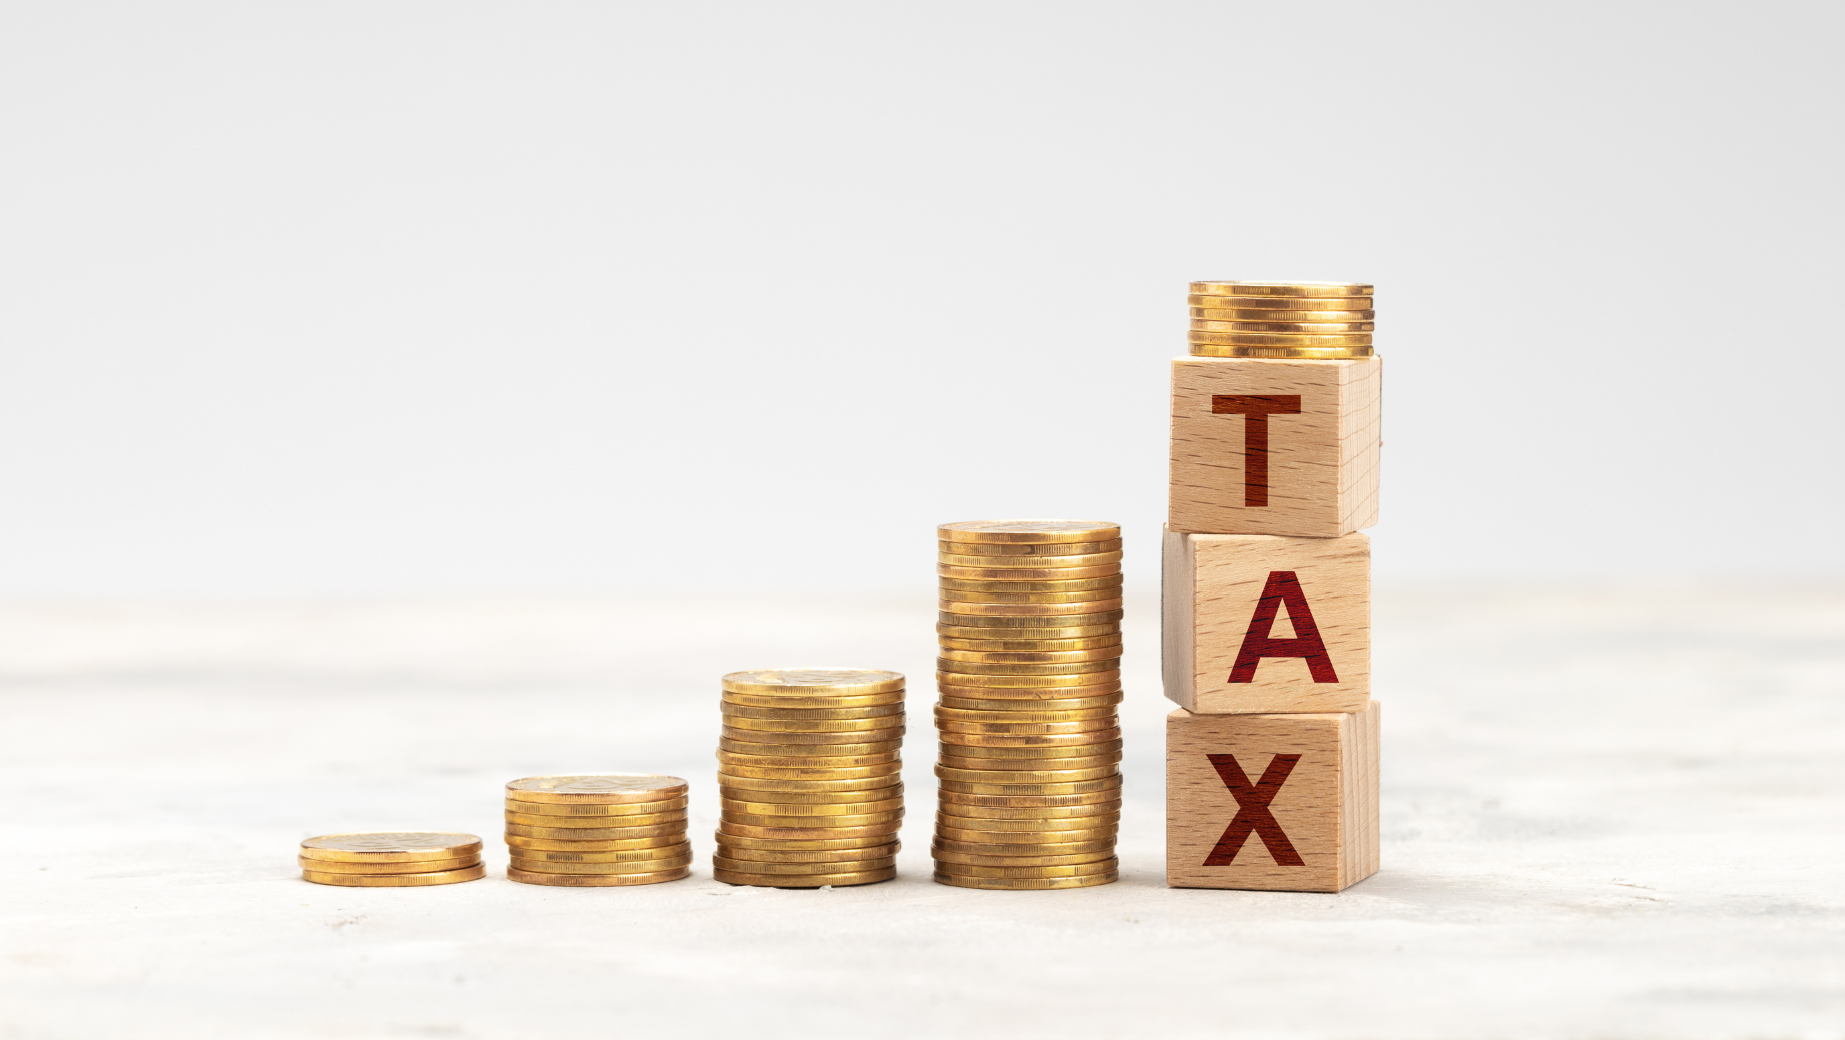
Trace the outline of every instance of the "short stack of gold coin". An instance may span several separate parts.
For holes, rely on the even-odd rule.
[[[1113,523],[1060,520],[954,522],[938,527],[940,592],[937,727],[940,740],[938,813],[934,838],[935,881],[958,887],[1020,890],[1088,887],[1116,881],[1119,867],[1114,851],[1120,808],[1121,732],[1116,715],[1120,700],[1121,536]]]
[[[1202,281],[1190,283],[1190,353],[1197,356],[1331,360],[1367,357],[1373,355],[1374,314],[1372,285],[1355,283],[1234,281]]]
[[[363,832],[327,835],[306,839],[299,845],[298,860],[304,879],[314,883],[347,887],[414,887],[440,885],[476,880],[485,875],[481,862],[482,840],[471,834],[440,832]]]
[[[800,668],[736,672],[722,678],[723,728],[718,752],[721,810],[713,877],[728,884],[788,888],[857,885],[893,879],[903,810],[900,749],[904,728],[905,676],[883,670]]]
[[[673,776],[627,773],[531,777],[508,782],[505,794],[506,841],[511,855],[507,878],[523,883],[563,887],[604,887],[642,885],[677,880],[688,876],[692,853],[686,834],[688,794],[687,781]]]

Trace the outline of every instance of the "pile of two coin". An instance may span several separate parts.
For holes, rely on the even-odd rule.
[[[301,842],[298,858],[304,879],[315,883],[347,887],[414,887],[440,885],[476,880],[485,874],[481,863],[482,839],[472,834],[437,832],[362,832],[312,837]]]
[[[651,774],[613,773],[534,777],[508,782],[505,794],[506,841],[511,855],[508,879],[529,884],[570,887],[638,886],[688,877],[692,853],[686,836],[688,789],[685,779]]]
[[[939,797],[933,851],[936,881],[960,887],[1015,890],[1087,887],[1117,880],[1119,867],[1114,851],[1120,811],[1121,732],[1116,713],[1120,700],[1121,540],[1119,526],[1103,522],[1046,520],[959,522],[938,527],[940,592],[937,726]]]
[[[1374,327],[1373,286],[1357,283],[1227,281],[1191,282],[1189,299],[1190,315],[1190,353],[1197,356],[1331,360],[1372,356]]]
[[[804,668],[737,672],[723,677],[721,695],[723,726],[718,753],[721,812],[713,863],[715,880],[736,885],[809,888],[865,884],[893,879],[903,812],[900,745],[904,730],[905,679],[900,673],[879,670]]]

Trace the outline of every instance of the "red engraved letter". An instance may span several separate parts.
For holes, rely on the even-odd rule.
[[[1272,414],[1300,414],[1302,398],[1298,395],[1214,395],[1212,399],[1212,414],[1244,414],[1245,507],[1266,507],[1268,503],[1268,416]]]
[[[1228,682],[1243,683],[1253,682],[1260,659],[1270,657],[1305,658],[1314,683],[1334,683],[1339,682],[1295,572],[1290,571],[1271,571],[1269,575],[1241,646]],[[1285,604],[1296,635],[1293,639],[1270,638],[1280,605]]]
[[[1203,865],[1208,866],[1230,865],[1251,832],[1256,833],[1262,840],[1276,865],[1303,866],[1304,862],[1287,837],[1268,807],[1302,755],[1296,754],[1276,754],[1258,783],[1251,784],[1232,754],[1211,754],[1207,757],[1237,802],[1238,811]]]

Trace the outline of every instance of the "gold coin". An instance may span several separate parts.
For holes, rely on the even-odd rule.
[[[944,801],[938,804],[938,818],[950,817],[975,821],[1013,820],[1032,820],[1047,821],[1054,820],[1077,821],[1106,817],[1118,820],[1123,800],[1117,797],[1112,800],[1086,805],[1054,806],[1000,807],[969,805]],[[968,826],[981,826],[978,822]]]
[[[1094,841],[1114,842],[1117,838],[1118,826],[1113,824],[1091,828],[1025,832],[953,827],[937,823],[935,839],[998,846],[1006,846],[1038,843],[1055,845]]]
[[[668,871],[688,866],[693,860],[690,850],[672,857],[649,861],[634,861],[627,863],[566,862],[535,860],[514,856],[510,862],[512,867],[528,872],[578,875],[650,873]]]
[[[681,828],[657,835],[635,838],[591,841],[562,839],[541,839],[508,834],[503,838],[505,844],[512,849],[572,853],[596,854],[667,847],[685,842],[685,831]]]
[[[834,864],[893,858],[901,847],[899,842],[889,842],[878,845],[826,850],[792,850],[736,847],[719,843],[724,860],[746,870],[750,869],[749,864],[765,862],[784,863]]]
[[[541,827],[510,823],[506,824],[505,833],[513,837],[579,841],[612,841],[670,834],[677,835],[683,834],[687,824],[682,820],[657,825],[614,828]]]
[[[327,873],[347,873],[377,875],[440,872],[467,868],[480,864],[479,853],[469,856],[446,859],[409,862],[384,862],[358,863],[343,861],[318,860],[298,855],[298,864],[302,869]]]
[[[532,777],[512,781],[506,784],[506,797],[523,801],[610,804],[650,802],[680,797],[687,793],[688,785],[684,779],[670,776],[638,773],[606,773]]]
[[[1028,782],[1060,779],[1056,774],[1079,774],[1092,775],[1093,770],[1116,767],[1123,757],[1120,752],[1079,757],[1073,756],[1042,760],[989,759],[943,754],[938,755],[936,769],[956,771],[959,779],[971,779],[967,774],[980,773],[1006,773],[1030,778],[1012,781],[990,777],[984,779],[1000,782]]]
[[[1376,311],[1370,309],[1326,310],[1235,308],[1208,306],[1192,306],[1188,311],[1191,319],[1219,321],[1269,323],[1374,323]],[[1323,301],[1330,304],[1335,301]]]
[[[834,783],[853,780],[897,776],[901,771],[901,762],[894,761],[890,763],[854,768],[807,768],[785,767],[758,767],[727,763],[723,768],[727,775],[753,779],[795,780]]]
[[[1374,337],[1369,333],[1337,335],[1314,335],[1188,331],[1188,341],[1193,344],[1222,346],[1305,347],[1347,347],[1371,345]]]
[[[896,692],[904,690],[905,680],[901,673],[871,669],[809,668],[765,669],[730,673],[722,678],[722,687],[725,692],[759,695],[790,695],[806,697],[860,696]]]
[[[733,742],[752,743],[771,738],[780,743],[795,744],[823,748],[837,748],[865,742],[899,745],[906,729],[900,728],[855,732],[804,732],[770,731],[725,726],[720,729],[721,739]]]
[[[506,822],[529,827],[581,830],[601,830],[646,827],[673,823],[687,819],[687,809],[683,809],[639,816],[608,817],[561,816],[528,814],[511,811],[503,812]]]
[[[739,790],[790,793],[843,793],[880,790],[893,787],[901,788],[901,776],[899,768],[860,778],[832,780],[811,780],[744,777],[722,771],[716,776],[721,790]]]
[[[875,726],[900,725],[906,709],[900,699],[893,703],[866,707],[834,709],[814,708],[757,707],[734,703],[728,700],[721,702],[720,707],[723,715],[734,726],[737,719],[802,723],[839,721],[871,724]]]
[[[936,871],[932,879],[939,883],[956,887],[985,890],[1045,890],[1093,887],[1114,882],[1119,878],[1118,871],[1068,878],[1028,879],[964,878]]]
[[[1368,334],[1375,332],[1375,322],[1264,322],[1222,321],[1193,318],[1189,326],[1192,331],[1217,333],[1306,335],[1310,336]]]
[[[1118,588],[1103,589],[1068,593],[1054,592],[1019,592],[1013,593],[975,592],[947,589],[940,590],[938,598],[942,603],[1038,603],[1067,604],[1090,603],[1108,600],[1121,601],[1122,595]]]
[[[768,775],[779,776],[783,773],[791,773],[785,778],[796,779],[830,779],[836,771],[841,779],[853,777],[854,770],[870,768],[900,767],[900,751],[895,751],[855,756],[807,756],[798,760],[791,757],[750,755],[720,749],[716,754],[719,762],[725,766],[727,772],[754,775],[754,771],[769,769],[781,771]]]
[[[894,853],[897,843],[893,831],[861,837],[808,839],[755,838],[732,834],[719,830],[715,836],[718,846],[726,849],[730,858],[749,859],[759,852],[769,854],[792,855],[799,853],[847,853],[856,855],[868,849],[891,848]]]
[[[691,845],[688,841],[680,840],[675,843],[647,848],[599,852],[589,852],[512,849],[511,854],[516,861],[599,864],[642,862],[671,859],[678,856],[690,857]]]
[[[1002,593],[1031,592],[1069,592],[1096,591],[1122,587],[1125,578],[1120,574],[1096,578],[1063,580],[1059,579],[1029,581],[938,578],[938,585],[941,590]]]
[[[1368,297],[1373,295],[1373,285],[1349,282],[1214,281],[1195,281],[1190,283],[1190,293],[1205,295],[1298,298]]]
[[[1006,570],[1045,570],[1085,569],[1107,565],[1119,564],[1123,556],[1122,551],[1072,555],[1048,556],[1041,555],[1019,556],[968,555],[938,552],[938,563],[960,567],[990,568]]]
[[[963,648],[987,648],[993,644],[1006,644],[995,649],[1037,650],[1074,649],[1121,645],[1122,634],[1118,625],[1033,629],[937,625],[939,646]],[[990,620],[986,618],[968,618],[968,620]],[[1072,632],[1080,635],[1064,635]]]
[[[982,617],[977,619],[949,612],[938,612],[938,634],[962,636],[969,638],[995,638],[981,633],[985,630],[1003,628],[1029,630],[1022,638],[1068,638],[1118,633],[1122,610],[1117,609],[1082,615],[1037,616],[1027,615]]]
[[[1098,843],[1107,849],[1106,853],[1095,852],[1053,855],[988,855],[942,851],[931,852],[937,865],[1008,867],[1043,867],[1077,865],[1092,862],[1105,856],[1112,858],[1113,842]]]
[[[690,876],[689,866],[656,872],[619,874],[571,874],[538,872],[509,867],[507,871],[507,879],[520,883],[558,887],[616,887],[651,884],[678,880]]]
[[[765,802],[783,805],[835,805],[900,800],[904,786],[900,783],[889,787],[865,791],[840,791],[826,790],[810,792],[774,792],[719,786],[720,799],[750,802]]]
[[[896,870],[894,866],[872,871],[857,873],[797,875],[774,875],[714,870],[713,876],[716,881],[739,886],[795,888],[834,887],[874,883],[890,880],[896,876]]]
[[[1190,350],[1191,355],[1201,357],[1290,360],[1352,360],[1374,356],[1374,348],[1369,346],[1347,347],[1271,347],[1249,346],[1215,346],[1193,343]]]
[[[421,862],[478,856],[482,847],[481,839],[475,835],[450,832],[412,832],[384,831],[333,834],[307,838],[300,843],[298,856],[314,860],[362,863]]]
[[[942,780],[938,786],[939,792],[984,795],[1007,795],[1016,796],[1039,795],[1065,795],[1118,790],[1122,782],[1121,776],[1117,774],[1095,780],[1061,783],[976,783],[951,780]]]
[[[1374,296],[1318,297],[1290,297],[1193,293],[1187,296],[1188,307],[1197,308],[1276,311],[1360,310],[1374,309]]]
[[[1111,685],[1120,681],[1119,669],[1109,669],[1075,673],[1036,675],[993,675],[937,671],[936,676],[939,685],[975,689],[985,692],[995,689],[1064,689]]]
[[[934,767],[935,774],[944,781],[983,784],[1057,784],[1085,781],[1118,775],[1118,765],[1112,764],[1083,768],[1035,770],[981,769],[938,765]],[[552,835],[532,835],[544,837]]]
[[[961,522],[938,525],[938,540],[954,542],[1044,544],[1114,540],[1121,537],[1119,525],[1106,522],[1066,520],[994,520]]]
[[[936,570],[938,577],[989,580],[1014,578],[1024,581],[1050,580],[1059,577],[1060,572],[1051,568],[1033,567],[1004,568],[963,566],[938,563]],[[1119,563],[1112,563],[1088,567],[1071,567],[1060,573],[1064,576],[1071,579],[1092,578],[1122,574]],[[1095,610],[1112,610],[1120,607],[1099,607]],[[1098,604],[1114,601],[1092,601]]]
[[[1122,740],[1117,731],[1100,731],[1095,740],[1081,744],[1035,745],[973,745],[942,741],[940,747],[941,754],[969,758],[1026,761],[1036,761],[1048,758],[1092,757],[1116,753],[1122,750]],[[1117,733],[1112,738],[1105,735],[1111,732]],[[1090,734],[1078,734],[1084,738]]]
[[[1116,538],[1111,540],[1068,543],[990,543],[938,541],[938,552],[963,555],[1024,557],[1043,556],[1068,556],[1121,551],[1122,539]]]
[[[1044,836],[1075,830],[1105,830],[1119,826],[1120,816],[1118,807],[1114,812],[1103,812],[1081,817],[1019,818],[965,817],[938,809],[936,817],[936,826],[957,829],[1009,834],[1015,836],[992,839],[1001,843],[1090,840]]]
[[[508,798],[503,801],[505,810],[526,815],[545,816],[565,816],[606,820],[620,819],[625,820],[685,809],[689,799],[682,795],[678,798],[642,803],[567,803],[531,802]],[[604,825],[628,825],[624,823]]]
[[[760,802],[723,798],[719,800],[721,810],[728,812],[761,815],[786,816],[811,816],[818,817],[855,815],[886,812],[903,809],[903,798],[894,798],[871,802],[837,803],[800,803]]]
[[[1120,634],[1084,638],[1035,640],[1005,639],[965,639],[938,637],[938,644],[944,650],[981,652],[986,653],[1054,653],[1091,650],[1119,650],[1122,644]]]
[[[1118,858],[1111,856],[1106,858],[1082,863],[1054,866],[983,866],[936,861],[936,872],[965,877],[996,878],[1043,878],[1074,877],[1118,872]]]
[[[1098,707],[1078,709],[1000,710],[978,710],[950,707],[937,707],[936,717],[945,721],[992,723],[1057,723],[1107,719],[1116,724],[1117,712],[1113,704]]]
[[[1085,739],[1091,735],[1120,727],[1118,720],[1113,718],[1104,718],[1058,723],[1022,722],[976,723],[937,720],[937,729],[943,740],[950,739],[945,735],[1021,738]]]
[[[811,735],[834,734],[851,734],[902,730],[907,721],[902,714],[860,719],[822,719],[818,720],[758,718],[723,713],[723,725],[727,728],[754,731]]]
[[[943,648],[938,659],[959,662],[996,664],[1010,663],[1027,664],[1055,664],[1117,660],[1123,655],[1118,645],[1092,649],[1065,651],[968,651]]]
[[[941,730],[938,735],[942,744],[966,748],[1056,750],[1069,750],[1094,746],[1121,738],[1122,730],[1118,726],[1113,728],[1068,734],[983,734]]]
[[[1121,656],[1117,655],[1107,658],[1059,663],[1036,664],[1013,662],[982,662],[937,658],[938,674],[960,677],[1044,677],[1053,676],[1073,678],[1108,673],[1119,674]],[[951,685],[963,685],[956,679],[949,679]]]
[[[1111,802],[1120,803],[1122,796],[1118,782],[1109,789],[1073,794],[1016,795],[968,794],[945,789],[938,791],[938,801],[942,811],[952,815],[961,815],[964,808],[1010,808],[1037,809],[1081,807],[1090,808]],[[945,807],[951,804],[963,807],[949,812]]]
[[[478,864],[470,867],[429,872],[386,874],[343,873],[303,869],[302,879],[318,884],[346,887],[422,887],[457,883],[475,880],[484,876],[484,867]]]
[[[1020,704],[1015,702],[1038,702],[1054,700],[1078,700],[1107,697],[1123,693],[1123,686],[1118,678],[1084,686],[1058,687],[982,687],[964,686],[949,682],[937,682],[941,706],[958,707],[950,701],[976,699],[1006,701],[1005,709],[1051,710],[1060,706],[1037,703]]]
[[[830,816],[757,814],[726,811],[721,818],[725,821],[744,826],[771,828],[826,828],[831,827],[852,828],[873,826],[900,821],[905,816],[901,809],[888,811],[851,815]]]
[[[901,821],[858,827],[765,827],[741,824],[721,818],[717,832],[722,836],[736,836],[748,838],[799,840],[818,839],[843,839],[869,837],[879,837],[888,840],[901,830]]]
[[[895,858],[890,856],[870,859],[838,862],[804,862],[796,861],[782,862],[755,860],[738,860],[713,855],[713,869],[731,872],[792,876],[823,874],[862,873],[884,869],[895,866]]]
[[[784,709],[843,710],[894,705],[900,708],[905,698],[904,689],[890,692],[858,695],[799,696],[792,694],[756,694],[727,691],[721,692],[721,700],[725,711],[731,710],[731,706]]]
[[[783,758],[799,758],[803,762],[814,759],[830,762],[835,759],[843,760],[831,764],[848,765],[870,764],[877,759],[867,760],[868,756],[879,756],[900,750],[902,739],[888,739],[875,742],[808,744],[739,740],[721,736],[718,744],[722,750],[748,756]]]

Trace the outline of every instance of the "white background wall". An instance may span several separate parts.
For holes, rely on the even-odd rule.
[[[1193,277],[1359,279],[1376,282],[1387,376],[1385,522],[1373,530],[1385,577],[1827,574],[1845,571],[1839,450],[1842,11],[1836,4],[380,3],[59,3],[0,7],[0,595],[255,595],[927,586],[934,522],[1006,515],[1074,515],[1126,522],[1136,576],[1151,576],[1163,507],[1166,359],[1184,351],[1184,283]]]

